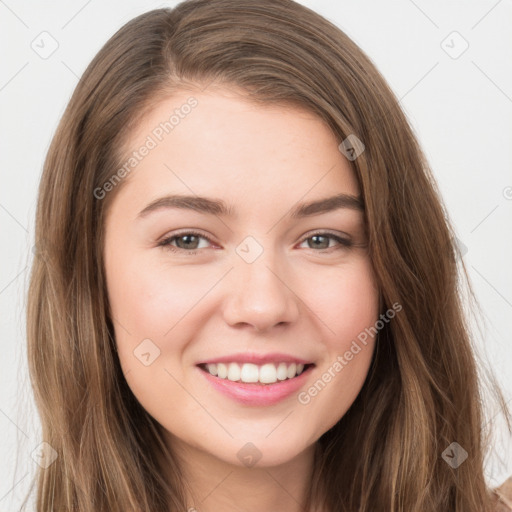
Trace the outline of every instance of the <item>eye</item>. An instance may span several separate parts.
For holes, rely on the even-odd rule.
[[[210,239],[201,233],[196,231],[185,231],[187,232],[178,233],[164,239],[157,244],[159,246],[176,253],[181,253],[189,255],[198,255],[199,249],[207,247],[208,243],[212,243]],[[303,239],[301,245],[307,242],[310,249],[320,249],[316,252],[332,252],[332,250],[339,250],[354,246],[353,242],[349,240],[329,232],[317,232]],[[200,239],[207,241],[206,246],[200,247]],[[329,243],[334,240],[334,246]]]
[[[312,243],[308,243],[309,248],[314,248],[319,249],[323,251],[331,252],[331,249],[335,250],[339,250],[345,248],[353,246],[353,242],[349,240],[329,232],[319,232],[311,235],[304,239],[301,243],[302,244],[305,242],[312,241]],[[333,240],[338,244],[338,247],[334,246],[330,246],[330,241]]]
[[[211,242],[210,239],[198,232],[192,231],[189,231],[173,235],[162,240],[158,245],[173,252],[181,252],[190,255],[194,255],[198,253],[199,246],[199,240],[202,239]],[[176,241],[177,245],[172,244]]]

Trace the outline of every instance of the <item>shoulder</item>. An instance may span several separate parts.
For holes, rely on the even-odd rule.
[[[502,484],[498,487],[492,490],[496,500],[496,505],[495,512],[512,512],[512,475]]]

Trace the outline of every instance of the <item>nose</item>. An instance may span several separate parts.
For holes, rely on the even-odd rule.
[[[224,319],[230,326],[237,327],[248,324],[258,331],[266,331],[277,325],[291,324],[297,320],[299,315],[299,298],[294,292],[292,283],[287,281],[287,277],[283,271],[275,271],[269,264],[271,259],[261,257],[253,263],[247,263],[243,261],[238,261],[230,275],[226,284],[227,288],[227,299],[224,304]]]

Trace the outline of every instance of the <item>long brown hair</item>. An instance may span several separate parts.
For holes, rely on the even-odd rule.
[[[473,344],[460,296],[466,273],[447,214],[427,162],[398,101],[370,59],[344,32],[311,10],[290,0],[188,0],[171,9],[158,9],[139,16],[122,27],[98,53],[78,83],[49,149],[39,190],[36,224],[37,255],[32,270],[28,301],[28,355],[30,374],[44,439],[58,454],[56,461],[37,475],[37,510],[41,512],[72,510],[82,512],[187,510],[180,462],[164,442],[160,426],[140,405],[128,387],[115,350],[114,331],[109,312],[102,253],[105,212],[122,182],[102,200],[94,194],[119,168],[125,142],[137,120],[161,98],[186,87],[203,87],[210,83],[239,87],[252,101],[304,107],[324,120],[341,142],[353,134],[364,143],[365,151],[350,163],[359,183],[364,203],[369,252],[385,309],[397,302],[404,309],[381,330],[368,377],[357,399],[339,422],[319,439],[314,474],[306,507],[322,503],[324,511],[367,512],[483,512],[492,506],[483,471],[486,446],[483,394]],[[468,453],[468,459],[455,469],[441,455],[455,441]],[[499,404],[506,410],[500,391],[494,387]],[[171,480],[161,477],[170,469]]]

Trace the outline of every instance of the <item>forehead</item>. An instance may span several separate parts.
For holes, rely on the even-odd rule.
[[[338,141],[325,122],[307,110],[287,105],[263,105],[251,101],[234,89],[208,89],[204,91],[178,91],[155,105],[140,121],[128,140],[125,160],[138,159],[125,184],[129,194],[152,200],[165,193],[225,197],[230,204],[237,202],[240,206],[260,207],[317,198],[342,193],[359,196],[359,189],[355,175],[349,163],[338,149]]]

